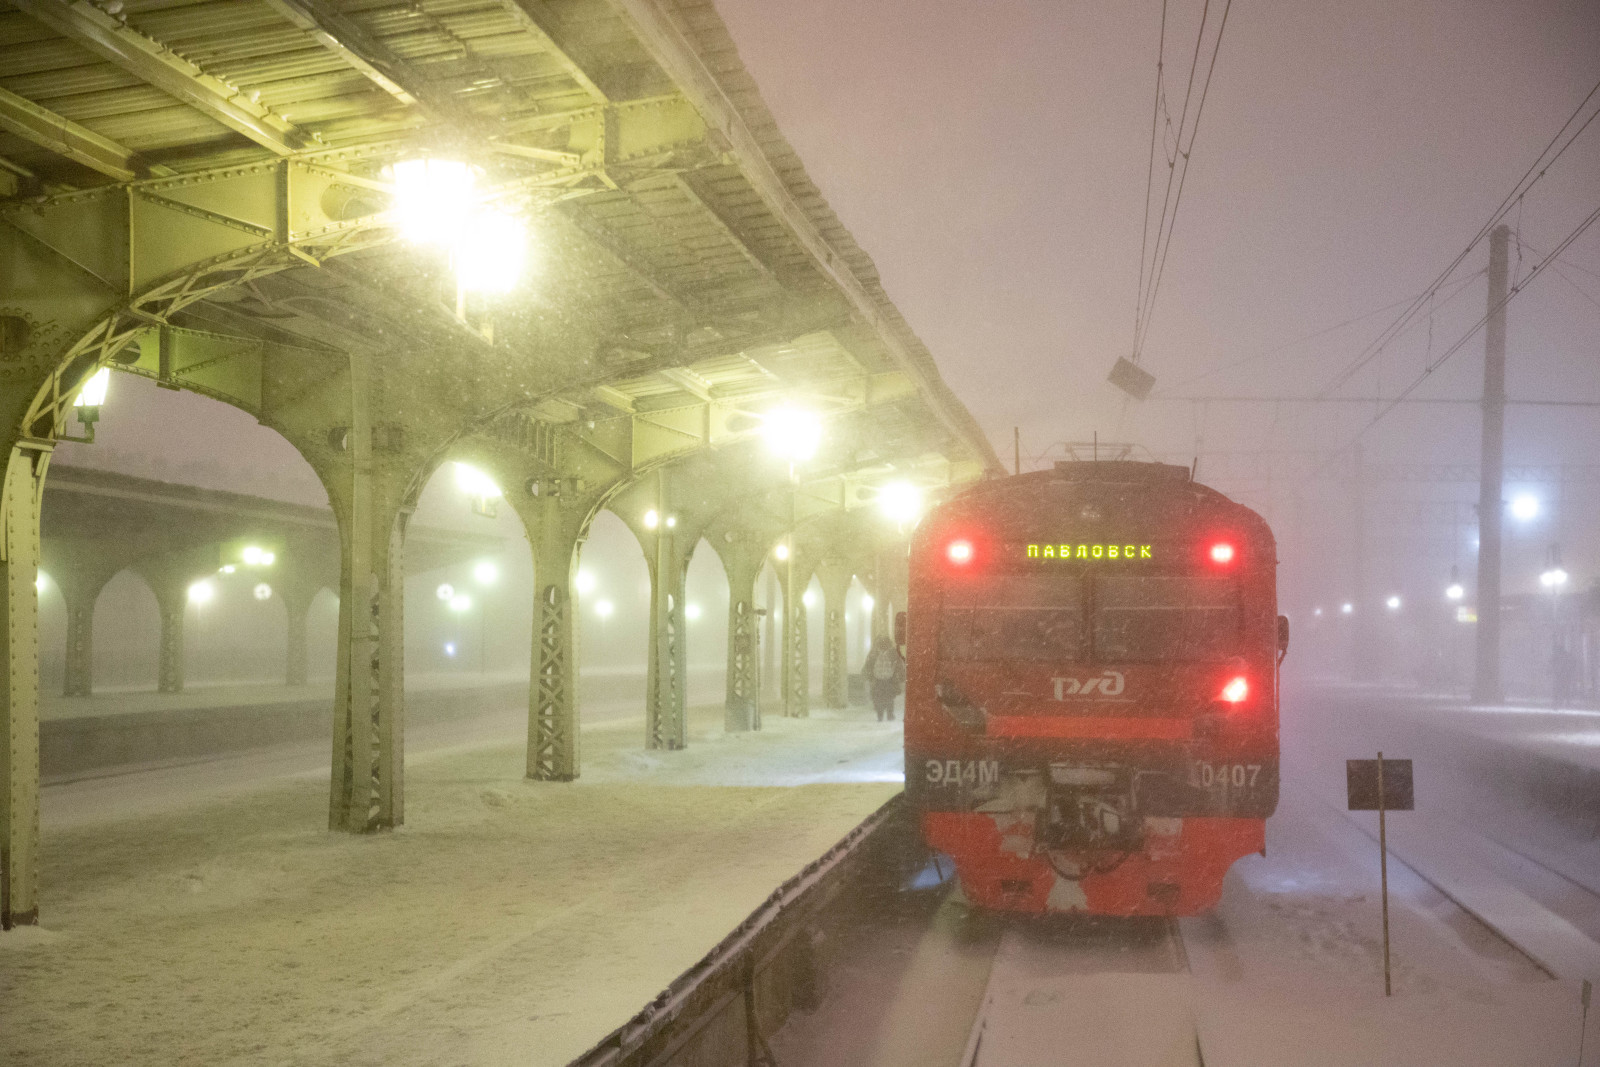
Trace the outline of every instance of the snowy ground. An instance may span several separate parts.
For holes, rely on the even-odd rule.
[[[720,707],[694,713],[689,750],[645,754],[638,718],[591,722],[583,730],[583,779],[567,785],[526,782],[518,716],[510,715],[408,737],[407,826],[394,833],[359,838],[325,833],[326,757],[294,746],[234,759],[90,779],[45,790],[44,925],[0,935],[0,1062],[35,1065],[174,1064],[562,1064],[636,1011],[783,882],[899,789],[899,725],[870,722],[870,714],[769,721],[759,735],[722,735]]]

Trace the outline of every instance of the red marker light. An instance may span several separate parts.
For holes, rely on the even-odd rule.
[[[1219,542],[1211,546],[1210,557],[1213,562],[1220,564],[1232,563],[1235,555],[1235,550],[1232,544],[1225,542]]]
[[[962,539],[951,541],[947,546],[946,554],[949,561],[954,565],[965,566],[972,561],[974,554],[972,542]]]
[[[1235,704],[1241,703],[1249,696],[1249,685],[1247,679],[1243,676],[1236,676],[1223,687],[1219,698],[1225,702]]]

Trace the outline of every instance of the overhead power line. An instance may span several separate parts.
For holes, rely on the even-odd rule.
[[[1148,225],[1153,189],[1153,161],[1155,133],[1164,98],[1161,82],[1167,9],[1164,2],[1155,106],[1152,121],[1151,161],[1147,171],[1144,232],[1142,236],[1139,281],[1131,362],[1140,362],[1151,317],[1163,275],[1189,166],[1226,26],[1232,0],[1225,0],[1197,101],[1194,97],[1196,78],[1201,66],[1201,53],[1208,31],[1211,0],[1205,0],[1192,58],[1183,104],[1168,163],[1168,174],[1153,242]],[[1190,119],[1191,101],[1195,103],[1192,123]]]
[[[1545,175],[1549,169],[1600,115],[1600,105],[1590,111],[1590,105],[1600,93],[1600,81],[1597,81],[1582,101],[1467,244],[1436,277],[1431,284],[1352,361],[1319,395],[1329,395],[1380,355],[1399,334],[1427,305],[1433,296],[1484,239]],[[1581,124],[1568,137],[1568,131],[1582,118]]]

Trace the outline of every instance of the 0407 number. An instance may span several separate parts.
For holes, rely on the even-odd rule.
[[[1262,764],[1216,764],[1200,761],[1192,765],[1193,784],[1205,789],[1220,788],[1246,789],[1255,787],[1262,768]]]

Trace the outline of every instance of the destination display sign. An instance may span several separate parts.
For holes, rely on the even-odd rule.
[[[1152,544],[1126,543],[1093,543],[1074,542],[1070,543],[1029,543],[1024,546],[1027,559],[1083,560],[1150,560],[1154,558]]]

